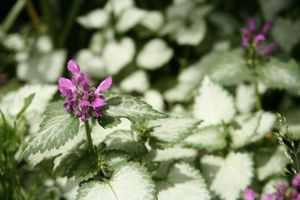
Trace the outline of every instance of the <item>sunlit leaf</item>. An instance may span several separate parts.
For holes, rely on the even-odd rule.
[[[141,67],[145,69],[148,69],[153,70],[161,67],[169,61],[173,55],[173,51],[172,49],[168,47],[164,40],[156,38],[151,40],[147,43],[145,45],[141,51],[139,53],[137,59],[137,64]]]
[[[78,193],[76,197],[77,200],[87,200],[110,199],[133,199],[131,200],[146,199],[152,200],[156,199],[157,192],[155,184],[150,175],[147,171],[147,169],[141,166],[137,163],[130,162],[122,165],[115,169],[110,179],[104,182],[95,180],[96,181],[90,181],[87,183],[83,183],[81,187],[78,189]]]
[[[148,80],[146,72],[143,70],[138,70],[129,75],[120,83],[120,87],[124,92],[129,93],[133,91],[136,91],[140,93],[144,93],[149,87],[149,80]]]
[[[119,32],[125,32],[132,28],[133,27],[146,15],[146,11],[143,10],[138,8],[132,7],[130,8],[125,10],[121,15],[117,23],[116,22],[116,27]]]

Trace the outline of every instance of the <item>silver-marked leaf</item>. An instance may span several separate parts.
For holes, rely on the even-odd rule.
[[[213,62],[209,66],[206,71],[207,75],[214,81],[223,85],[234,85],[239,83],[243,81],[248,78],[248,77],[251,73],[250,69],[247,67],[246,62],[243,57],[243,52],[239,49],[235,49],[237,50],[230,51],[226,51],[220,54],[218,58]]]
[[[145,163],[150,163],[148,162],[155,163],[159,163],[159,164],[158,168],[154,171],[153,172],[154,177],[163,178],[167,177],[168,168],[169,170],[169,165],[175,160],[182,160],[191,164],[194,164],[196,158],[198,153],[197,150],[190,148],[185,148],[178,145],[175,145],[174,147],[163,150],[152,150],[145,156],[143,158],[145,161]]]
[[[75,183],[83,182],[85,180],[86,182],[89,178],[93,178],[93,176],[97,174],[98,170],[98,168],[96,164],[91,161],[89,157],[82,157],[69,164],[66,169],[65,174],[62,176],[67,176],[67,181],[66,185],[69,185]]]
[[[205,76],[201,86],[198,90],[199,94],[195,98],[195,102],[193,108],[193,114],[195,118],[199,119],[203,119],[205,121],[201,124],[201,128],[202,127],[221,124],[222,122],[226,123],[230,122],[235,114],[235,107],[233,97],[224,89],[219,85],[212,82],[208,76]]]
[[[43,159],[52,158],[55,156],[53,170],[53,174],[56,174],[61,168],[65,167],[65,165],[69,157],[70,157],[76,153],[80,152],[79,148],[86,140],[86,133],[85,126],[83,125],[79,127],[79,129],[78,134],[72,139],[67,141],[64,146],[63,146],[58,149],[53,149],[44,151],[46,152],[41,153],[39,152],[35,154],[31,154],[26,160],[29,166],[29,170],[33,170],[34,166],[41,162]]]
[[[251,139],[254,135],[259,125],[260,120],[262,115],[262,111],[259,111],[254,114],[250,113],[248,114],[244,114],[240,115],[235,118],[235,122],[237,123],[236,127],[231,127],[230,133],[231,137],[231,147],[235,148],[239,148],[251,142]]]
[[[299,43],[300,37],[298,33],[300,32],[300,19],[297,19],[297,20],[293,22],[289,19],[279,18],[274,22],[275,25],[273,29],[272,28],[271,33],[273,37],[278,44],[285,52],[290,53],[293,48]]]
[[[180,142],[189,135],[193,133],[193,132],[200,123],[202,121],[196,120],[198,119],[186,118],[169,118],[167,119],[160,119],[153,121],[149,121],[148,125],[146,126],[151,127],[155,127],[153,132],[150,133],[150,139],[149,143],[152,148],[157,149],[162,149],[172,147]]]
[[[191,25],[187,27],[186,26],[182,26],[178,28],[175,35],[177,43],[180,45],[198,45],[204,38],[206,31],[206,24],[204,20],[202,19],[201,19],[196,18],[192,19]]]
[[[255,142],[261,139],[268,133],[272,131],[272,127],[276,124],[274,123],[276,120],[276,115],[273,113],[267,112],[263,112],[261,117],[260,122],[255,134],[251,139],[251,142]]]
[[[164,21],[162,13],[158,11],[151,11],[146,14],[146,15],[140,22],[141,25],[147,28],[152,31],[156,31],[162,26]]]
[[[220,196],[221,198],[226,200],[237,199],[239,198],[239,194],[243,191],[249,186],[254,175],[253,170],[253,161],[249,154],[245,153],[237,153],[231,152],[221,163],[218,167],[216,164],[212,175],[215,178],[211,182],[210,189]],[[204,168],[204,173],[209,170],[213,170],[211,164],[202,163],[202,168]],[[220,159],[214,159],[215,161]]]
[[[12,91],[8,93],[1,99],[0,103],[0,107],[5,116],[9,116],[13,117],[17,115],[23,107],[24,103],[24,98],[28,97],[28,93],[29,94],[35,93],[35,97],[32,99],[32,103],[28,106],[24,113],[24,117],[25,117],[29,125],[30,125],[29,130],[30,133],[36,133],[39,129],[39,125],[43,119],[43,113],[47,106],[49,101],[51,100],[53,96],[57,91],[57,86],[53,85],[31,84],[27,84],[20,88],[16,91]]]
[[[72,114],[67,112],[63,105],[64,101],[59,101],[50,104],[47,108],[45,112],[46,117],[40,126],[41,128],[37,133],[33,134],[25,146],[24,150],[19,159],[19,163],[23,158],[28,158],[31,154],[35,154],[38,152],[44,153],[46,150],[50,150],[55,148],[58,149],[66,143],[69,139],[73,139],[75,135],[77,135],[79,127],[79,120]]]
[[[132,61],[135,51],[135,47],[134,42],[131,38],[127,37],[123,37],[119,42],[112,40],[108,41],[105,46],[103,52],[103,58],[105,63],[106,69],[108,74],[113,75],[117,74],[120,70],[124,68],[126,65]],[[116,60],[116,55],[118,55],[117,58]]]
[[[251,112],[255,107],[256,100],[255,91],[254,85],[247,85],[243,83],[242,83],[238,85],[236,89],[236,94],[235,98],[236,102],[236,106],[239,112],[242,113],[242,114]]]
[[[167,46],[166,42],[164,40],[157,38],[155,38],[146,43],[142,50],[139,53],[137,57],[137,65],[145,69],[152,70],[157,69],[161,67],[165,64],[172,58],[173,54],[173,49]]]
[[[120,87],[124,92],[129,93],[133,91],[136,91],[140,93],[144,93],[149,87],[150,86],[147,74],[144,70],[138,70],[129,75],[120,83]],[[140,84],[137,84],[138,83]]]
[[[257,71],[259,73],[259,77],[258,79],[267,86],[274,88],[280,88],[278,89],[286,88],[284,89],[293,88],[298,88],[300,85],[300,71],[297,63],[295,60],[291,60],[288,62],[283,62],[276,58],[271,58],[270,61],[263,65],[258,66]]]
[[[227,144],[224,133],[222,132],[218,126],[209,126],[202,129],[199,129],[195,131],[184,140],[185,145],[191,146],[198,149],[206,149],[219,150],[224,148]]]
[[[203,175],[207,182],[208,186],[209,187],[210,187],[215,178],[215,177],[219,170],[222,164],[223,160],[223,158],[218,156],[210,155],[204,155],[200,160],[201,167]]]
[[[133,0],[121,0],[123,1],[115,0],[109,0],[105,5],[105,10],[110,11],[108,12],[113,12],[115,16],[119,16],[123,11],[130,8],[134,6],[135,4]]]
[[[267,182],[264,186],[262,190],[262,194],[261,194],[262,196],[268,194],[274,193],[277,190],[274,187],[274,185],[284,184],[289,185],[288,181],[286,177],[275,177],[277,178],[273,178]]]
[[[87,14],[83,16],[79,16],[77,19],[77,22],[84,27],[89,29],[94,28],[98,29],[104,27],[108,22],[109,18],[109,14],[106,10],[100,9],[96,9],[94,10],[93,10]]]
[[[158,195],[158,199],[167,199],[178,200],[187,199],[193,199],[206,200],[210,199],[210,195],[206,185],[204,179],[201,175],[198,170],[187,163],[182,161],[173,163],[170,167],[168,174],[165,180],[159,181],[157,183],[157,187],[159,192]]]
[[[281,144],[276,150],[264,149],[259,150],[255,155],[255,157],[257,168],[257,176],[260,181],[264,180],[269,177],[273,175],[276,175],[283,171],[283,170],[289,162],[289,160],[284,153],[285,149]]]
[[[109,171],[116,169],[118,166],[123,164],[127,162],[127,161],[130,157],[130,155],[129,155],[123,151],[115,150],[107,150],[109,151],[105,151],[100,155],[104,157],[107,163],[107,167]]]
[[[133,27],[146,15],[146,11],[135,7],[131,7],[123,12],[120,17],[117,23],[116,22],[116,27],[117,31],[122,33],[127,31]]]
[[[121,122],[119,118],[123,117],[129,119],[132,123],[139,122],[144,122],[144,120],[154,120],[160,118],[164,118],[168,117],[168,116],[155,110],[148,104],[139,99],[139,98],[128,95],[115,93],[111,92],[102,92],[107,102],[106,106],[103,106],[101,110],[103,117],[99,118],[98,117],[98,121],[101,126],[105,128],[110,128],[117,125]]]
[[[276,16],[276,14],[289,7],[294,1],[292,0],[287,0],[283,1],[279,0],[259,0],[259,3],[265,19],[266,21],[271,20],[273,20],[274,16]],[[285,30],[284,27],[283,30]],[[277,26],[276,22],[275,23]]]
[[[106,150],[114,149],[117,150],[121,150],[133,155],[140,156],[144,155],[149,152],[144,144],[144,143],[137,141],[137,136],[135,136],[133,132],[125,130],[118,130],[106,136],[105,140],[104,141],[107,145]]]
[[[137,163],[130,162],[122,165],[117,168],[113,173],[110,179],[104,182],[100,181],[90,181],[87,183],[83,183],[81,187],[78,189],[78,193],[76,197],[77,200],[88,200],[111,199],[122,199],[139,200],[143,199],[152,200],[158,199],[156,197],[157,193],[156,186],[149,173],[146,168],[141,166]]]

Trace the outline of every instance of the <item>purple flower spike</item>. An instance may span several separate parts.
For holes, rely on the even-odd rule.
[[[278,45],[275,43],[271,43],[265,47],[265,55],[272,56],[272,57],[275,56],[275,52],[272,51],[272,49],[273,49]]]
[[[256,49],[259,50],[260,48],[261,43],[264,41],[265,41],[266,38],[265,37],[263,34],[258,34],[254,39],[254,41],[256,45]]]
[[[293,200],[300,200],[300,194],[299,194],[294,198],[291,199]]]
[[[255,199],[255,195],[256,195],[254,191],[251,189],[246,189],[243,193],[243,194],[247,199],[248,200],[254,200]]]
[[[253,34],[257,33],[256,32],[256,24],[257,24],[255,19],[251,17],[247,19],[247,24],[248,24],[250,28],[250,32]]]
[[[292,183],[292,185],[294,189],[300,189],[299,185],[300,187],[300,174],[298,174],[293,178]]]
[[[102,117],[101,111],[101,107],[105,105],[106,101],[104,97],[100,92],[103,90],[107,89],[111,86],[112,82],[112,77],[108,77],[108,78],[101,82],[97,89],[90,86],[91,82],[89,76],[85,73],[80,71],[80,66],[73,60],[68,61],[68,68],[75,76],[72,77],[72,81],[68,79],[64,78],[60,78],[58,82],[59,86],[58,88],[62,95],[66,97],[67,102],[63,105],[69,113],[71,110],[77,118],[81,117],[81,120],[89,120],[90,116],[97,118],[101,116]]]
[[[272,194],[268,194],[264,195],[261,199],[262,200],[272,200],[274,195]]]
[[[262,29],[261,34],[265,35],[266,36],[267,36],[269,29],[273,28],[274,27],[274,23],[272,22],[269,22],[265,23]]]

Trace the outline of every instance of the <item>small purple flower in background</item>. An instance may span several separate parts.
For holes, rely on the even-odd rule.
[[[247,46],[248,46],[252,43],[250,42],[254,42],[256,50],[262,49],[261,48],[261,44],[266,40],[268,33],[268,32],[272,27],[273,29],[274,23],[272,22],[266,22],[263,27],[260,33],[256,34],[256,29],[257,23],[255,19],[250,17],[250,18],[247,19],[247,24],[249,25],[249,29],[245,28],[241,28],[240,30],[242,34],[242,38],[241,45],[246,47]],[[276,47],[276,43],[270,43],[265,49],[265,55],[269,56],[273,56],[276,54],[270,50]]]
[[[255,199],[255,195],[256,195],[254,191],[251,189],[246,189],[243,193],[243,194],[247,199],[248,200],[254,200]]]
[[[281,184],[276,186],[279,188],[283,193],[285,193],[287,189],[287,185],[285,184]],[[276,190],[274,193],[275,196],[276,194],[277,200],[283,200],[284,198],[284,197],[281,193]]]
[[[101,93],[101,91],[107,89],[111,86],[112,82],[112,78],[110,75],[108,78],[101,82],[97,89],[90,86],[91,82],[89,76],[85,73],[80,71],[80,66],[73,60],[68,61],[68,70],[72,72],[76,76],[73,76],[71,80],[61,77],[58,81],[59,85],[58,89],[66,99],[68,101],[62,105],[66,108],[67,112],[72,111],[74,112],[76,117],[81,117],[81,121],[88,120],[91,116],[97,118],[100,116],[102,117],[101,110],[102,106],[106,105],[106,101],[104,97]]]

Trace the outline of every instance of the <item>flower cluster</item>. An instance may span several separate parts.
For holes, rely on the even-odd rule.
[[[78,64],[73,60],[68,61],[68,70],[72,72],[76,76],[73,76],[71,80],[61,77],[58,81],[59,85],[58,89],[66,99],[67,101],[63,106],[66,108],[67,112],[72,111],[75,113],[76,117],[81,117],[81,121],[88,120],[91,116],[97,118],[100,116],[102,117],[101,111],[101,107],[105,105],[106,101],[104,97],[101,93],[101,91],[109,88],[112,83],[112,77],[110,76],[106,79],[100,83],[100,85],[96,88],[90,86],[91,81],[88,75],[84,72],[80,72],[80,68]]]
[[[253,18],[248,18],[247,21],[248,26],[249,24],[249,29],[245,28],[241,28],[240,30],[242,33],[242,40],[241,45],[247,47],[245,46],[249,46],[253,41],[256,50],[262,49],[261,48],[261,44],[265,41],[268,34],[269,29],[271,29],[274,25],[274,23],[272,22],[266,22],[263,27],[260,33],[256,34],[256,27],[257,23],[255,19]],[[276,47],[276,43],[271,43],[265,47],[265,54],[270,56],[274,56],[276,54],[271,50]]]
[[[276,190],[275,192],[271,194],[267,194],[262,197],[261,200],[273,200],[273,197],[277,197],[274,199],[279,200],[283,200],[284,198],[284,197],[281,193]],[[255,195],[256,195],[254,191],[251,189],[246,189],[243,193],[243,194],[247,199],[248,200],[253,200],[255,199]],[[285,184],[280,184],[282,185],[277,185],[278,188],[284,193],[285,193],[287,189],[287,185]]]
[[[282,192],[286,194],[287,197],[292,200],[300,200],[300,174],[298,174],[293,178],[292,183],[292,188],[288,190],[286,184],[281,184],[276,186],[282,191]],[[276,200],[283,200],[284,198],[284,197],[281,193],[276,190],[274,193],[265,195],[260,199],[263,200],[272,200],[274,196]],[[252,189],[248,189],[243,192],[243,194],[247,200],[254,200],[256,195],[254,191]]]

